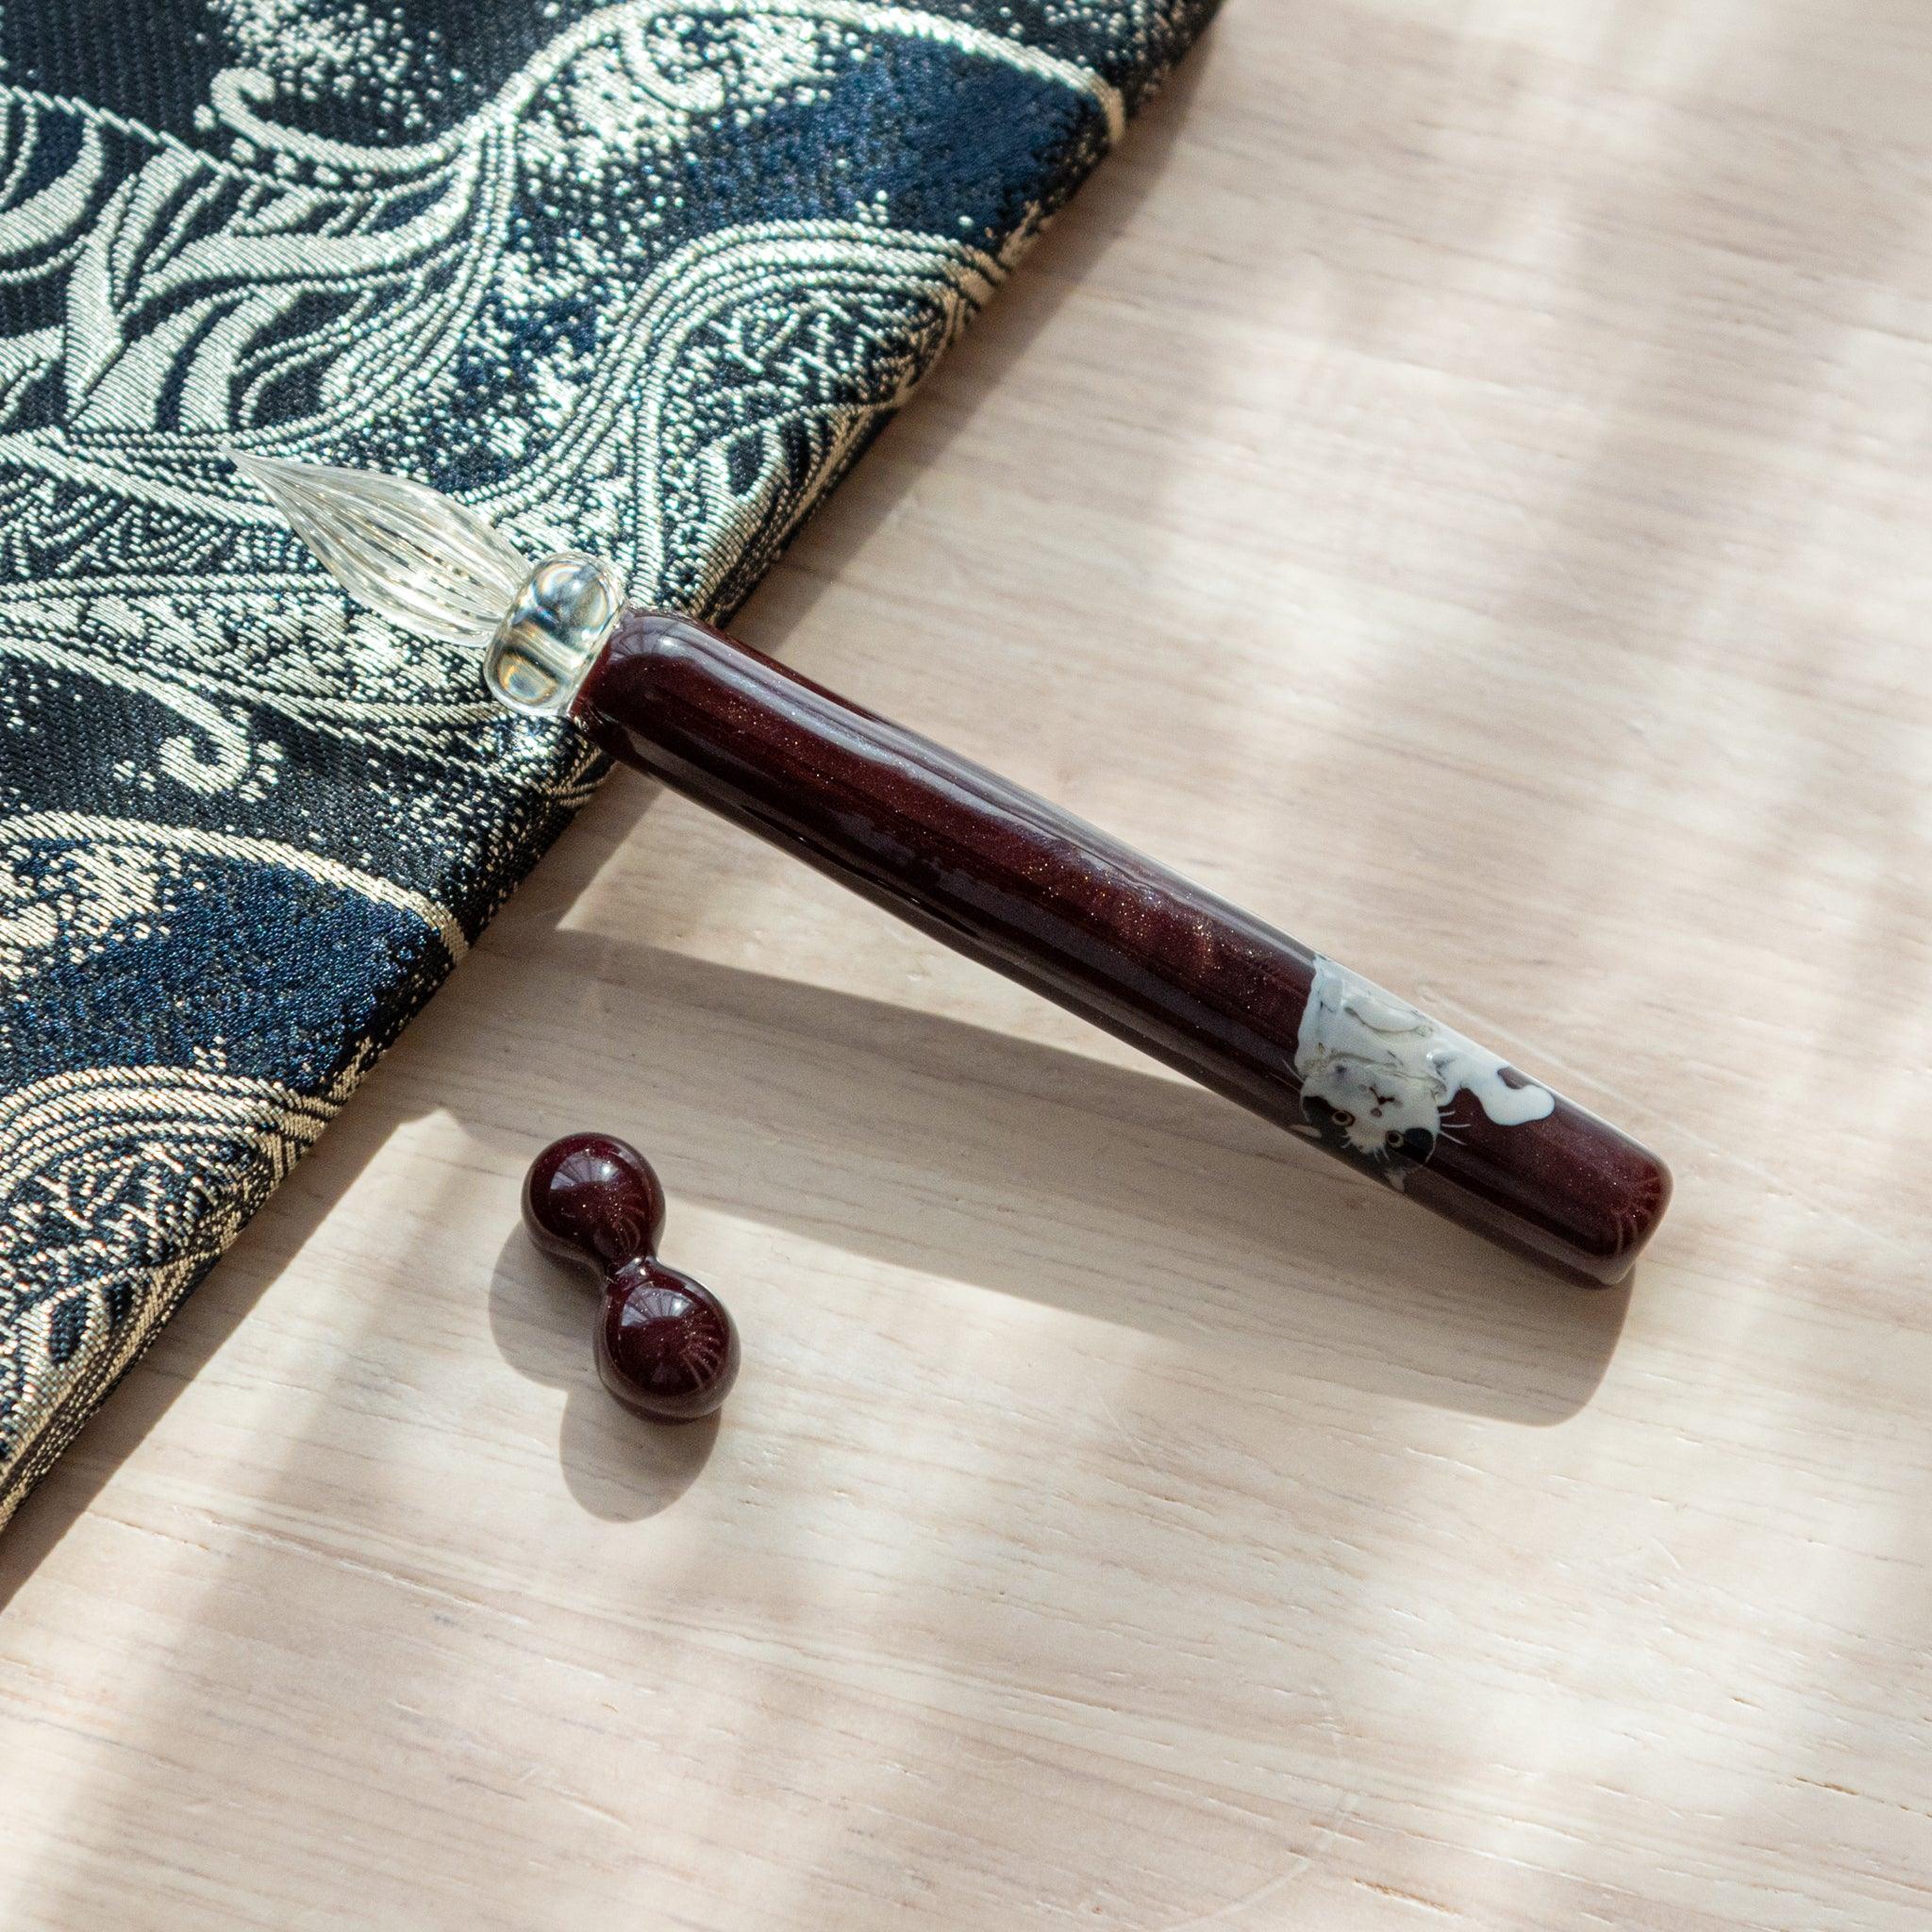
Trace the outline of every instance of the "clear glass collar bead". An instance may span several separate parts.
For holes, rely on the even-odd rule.
[[[558,715],[567,710],[598,654],[609,638],[625,601],[623,581],[609,565],[583,554],[562,553],[542,558],[530,570],[489,646],[484,664],[484,682],[494,697],[513,710],[537,715]]]

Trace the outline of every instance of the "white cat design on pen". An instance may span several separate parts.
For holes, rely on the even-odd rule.
[[[1545,1118],[1556,1105],[1551,1091],[1516,1074],[1519,1086],[1505,1080],[1502,1058],[1335,961],[1317,957],[1312,986],[1298,1031],[1294,1062],[1307,1125],[1301,1130],[1401,1189],[1408,1170],[1431,1158],[1457,1093],[1468,1091],[1493,1123],[1509,1126]]]

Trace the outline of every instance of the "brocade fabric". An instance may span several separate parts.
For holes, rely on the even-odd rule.
[[[510,719],[482,699],[473,652],[408,638],[346,602],[225,460],[238,448],[418,475],[480,509],[529,552],[580,547],[616,558],[641,601],[724,614],[1010,269],[1202,25],[1213,0],[943,0],[927,8],[838,0],[8,0],[0,10],[0,1522],[332,1115],[598,780],[599,765],[570,726]]]

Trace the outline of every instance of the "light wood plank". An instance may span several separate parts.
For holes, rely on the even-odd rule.
[[[1381,1195],[644,785],[614,780],[0,1542],[0,1924],[15,1928],[398,1925],[504,1928],[994,1926],[1886,1932],[1932,1918],[1932,1591],[1927,1582],[1926,1061],[1932,338],[1932,23],[1914,1],[1248,3],[1212,39],[745,614],[748,633],[814,675],[1012,773],[1492,1040],[1661,1147],[1679,1169],[1679,1205],[1629,1295],[1573,1292]],[[592,1385],[585,1302],[513,1230],[520,1170],[552,1133],[601,1124],[657,1157],[674,1194],[670,1253],[734,1304],[747,1368],[716,1432],[642,1435]]]

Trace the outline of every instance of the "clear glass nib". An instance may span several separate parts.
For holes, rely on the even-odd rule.
[[[402,628],[448,641],[485,644],[493,638],[530,577],[531,564],[484,520],[425,485],[375,472],[236,453],[231,459],[265,493],[348,593]]]

